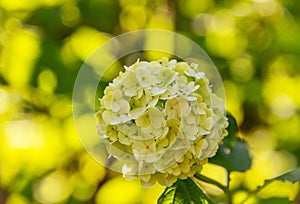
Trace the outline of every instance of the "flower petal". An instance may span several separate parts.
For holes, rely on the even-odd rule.
[[[151,88],[151,92],[152,96],[160,95],[166,92],[167,89],[164,87],[159,86],[155,86]]]
[[[141,115],[144,113],[147,108],[144,106],[143,107],[139,107],[134,109],[129,112],[129,117],[132,119],[136,119]]]

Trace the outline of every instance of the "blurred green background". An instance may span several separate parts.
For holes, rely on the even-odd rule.
[[[115,36],[128,31],[147,28],[171,30],[187,36],[205,49],[218,68],[223,79],[227,97],[226,109],[237,118],[240,129],[240,136],[248,142],[253,159],[253,164],[250,170],[243,173],[234,172],[231,176],[234,203],[239,203],[247,194],[268,179],[299,166],[300,160],[300,34],[300,1],[291,0],[152,0],[6,0],[0,0],[0,203],[16,204],[35,203],[77,203],[130,204],[139,203],[146,204],[155,203],[163,188],[158,185],[144,190],[137,181],[126,181],[120,175],[108,171],[87,154],[80,142],[75,129],[72,117],[72,91],[77,72],[84,61],[98,46]],[[279,203],[289,203],[288,199],[294,199],[299,189],[299,183],[276,182],[258,196],[267,199],[273,196],[282,197]],[[206,165],[203,173],[225,184],[227,178],[224,168],[213,165]],[[221,191],[208,185],[201,184],[206,191],[218,200],[223,196]],[[260,203],[259,198],[254,196],[246,203]]]

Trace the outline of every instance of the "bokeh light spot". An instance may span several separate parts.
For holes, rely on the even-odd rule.
[[[142,198],[141,196],[142,188],[137,180],[128,181],[121,177],[116,177],[111,180],[105,183],[102,188],[98,191],[96,199],[96,203],[99,204],[105,203],[124,204],[140,203],[140,202]]]
[[[11,122],[7,124],[6,131],[6,136],[7,142],[10,148],[24,149],[31,148],[39,147],[42,143],[42,134],[41,130],[38,125],[31,121],[27,120]]]
[[[3,90],[0,86],[0,105],[1,103],[0,110],[0,114],[4,114],[8,109],[10,104],[8,103],[10,102],[9,98],[9,94],[4,88]]]
[[[37,8],[40,4],[40,1],[38,0],[24,0],[20,1],[16,0],[1,0],[0,2],[0,6],[5,9],[10,11],[23,10],[33,10]]]
[[[294,102],[289,96],[284,94],[279,94],[281,95],[277,95],[272,101],[270,105],[270,106],[272,113],[273,113],[283,119],[286,119],[294,115],[297,109],[297,108]]]
[[[233,61],[230,66],[230,72],[233,78],[238,81],[246,81],[250,80],[253,76],[255,70],[252,64],[252,62],[250,56],[241,56]]]
[[[35,32],[35,30],[25,29],[19,29],[12,34],[9,38],[9,42],[4,49],[3,57],[3,61],[4,65],[2,68],[4,77],[9,81],[12,86],[20,88],[24,88],[29,81],[30,80],[35,61],[40,53],[40,38]]]
[[[122,27],[125,31],[131,31],[144,28],[146,24],[148,18],[147,16],[147,12],[146,8],[142,6],[132,5],[127,5],[122,11],[120,15],[120,23]]]
[[[278,6],[276,1],[274,0],[254,0],[255,5],[254,7],[261,16],[270,16],[276,12]]]
[[[28,204],[29,202],[30,201],[23,196],[15,193],[12,193],[8,198],[6,201],[6,204]]]
[[[214,6],[214,1],[212,0],[200,0],[202,1],[194,0],[179,0],[179,8],[181,12],[184,16],[192,18],[201,13],[205,11]]]
[[[35,185],[34,194],[35,199],[43,203],[55,203],[62,202],[68,198],[72,191],[72,189],[67,177],[66,173],[58,171],[53,173],[52,173],[44,178]]]
[[[123,7],[125,7],[129,5],[140,5],[142,6],[146,5],[147,1],[148,0],[119,0],[119,4]]]
[[[237,57],[238,56],[243,53],[247,45],[247,39],[241,34],[237,32],[233,32],[228,34],[224,34],[220,32],[218,33],[209,35],[206,39],[206,44],[209,50],[212,54],[216,56],[221,57],[228,59],[232,59]]]
[[[71,48],[74,54],[81,60],[86,60],[89,55],[99,46],[111,38],[108,34],[102,33],[93,28],[85,26],[81,26],[83,27],[78,28],[72,35],[69,42],[71,46]]]
[[[196,16],[193,20],[193,28],[194,32],[198,35],[205,36],[207,33],[208,28],[209,24],[212,19],[211,15],[207,14],[200,14]]]
[[[226,98],[226,110],[235,116],[236,119],[239,124],[243,121],[243,117],[244,117],[242,109],[241,104],[243,104],[244,98],[244,94],[242,90],[235,84],[231,81],[226,81],[228,80],[224,81],[224,86],[227,96],[231,96]]]
[[[61,17],[63,24],[69,27],[73,27],[79,24],[81,20],[81,14],[79,9],[74,4],[68,3],[66,3],[61,6]]]
[[[49,69],[45,69],[39,74],[38,79],[38,84],[39,88],[48,93],[52,93],[55,89],[57,85],[57,79],[55,74]]]
[[[263,153],[267,151],[271,151],[276,149],[277,145],[277,142],[273,131],[263,127],[258,127],[254,130],[253,130],[247,138],[247,141],[252,152],[255,156],[258,156]]]
[[[170,12],[166,6],[160,6],[160,7],[156,9],[156,10],[150,18],[148,23],[147,26],[148,29],[158,29],[173,30],[174,28],[174,23],[171,12]]]

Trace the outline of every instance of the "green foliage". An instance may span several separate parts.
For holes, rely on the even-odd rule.
[[[222,166],[227,169],[227,171],[231,172],[234,171],[245,171],[250,168],[252,160],[246,143],[239,138],[237,136],[238,127],[235,119],[231,114],[227,114],[229,125],[227,129],[228,131],[228,136],[223,140],[223,144],[221,144],[217,153],[216,156],[210,159],[210,162]]]
[[[287,198],[271,198],[267,199],[263,199],[258,202],[258,204],[291,204],[291,200],[290,202]]]
[[[286,180],[295,183],[293,182],[297,182],[300,181],[300,168],[296,168],[298,169],[295,169],[284,174],[269,180],[266,180],[266,182],[270,182],[274,180],[279,180],[286,181]]]
[[[298,168],[293,170],[292,170],[288,172],[278,176],[271,179],[267,179],[262,186],[260,186],[254,191],[251,193],[257,193],[259,192],[270,184],[275,181],[287,181],[292,183],[299,182],[300,180],[300,168]]]
[[[207,196],[191,178],[190,178],[183,180],[179,180],[170,187],[167,187],[165,190],[159,198],[157,204],[213,204],[213,203]]]

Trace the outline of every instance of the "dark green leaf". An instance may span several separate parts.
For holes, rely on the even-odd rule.
[[[159,198],[157,203],[160,204],[213,204],[213,203],[191,178],[187,178],[189,179],[181,180],[177,180],[171,187],[167,187]]]
[[[250,168],[252,161],[248,148],[246,143],[239,138],[237,136],[238,129],[236,121],[232,115],[231,114],[227,114],[229,125],[227,129],[228,131],[228,136],[224,137],[223,144],[221,144],[217,153],[216,156],[210,159],[210,162],[225,167],[229,172],[234,171],[245,171]]]
[[[299,168],[292,170],[284,174],[279,176],[272,179],[266,180],[268,181],[279,180],[286,181],[286,180],[294,183],[298,181],[300,181],[300,168]]]
[[[236,136],[238,131],[238,126],[235,118],[229,113],[227,113],[226,116],[228,119],[229,124],[227,128],[228,132],[228,136],[226,137],[228,141],[234,141],[238,139]]]

